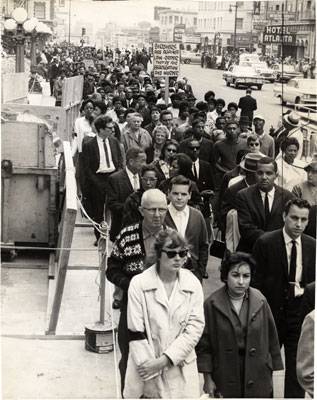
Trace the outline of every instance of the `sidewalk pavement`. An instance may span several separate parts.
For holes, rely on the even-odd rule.
[[[49,293],[55,280],[48,280],[47,259],[36,260],[31,264],[29,258],[23,265],[23,259],[2,265],[1,297],[2,301],[1,323],[2,331],[2,394],[4,399],[84,399],[108,399],[117,397],[115,366],[115,353],[99,354],[85,350],[84,330],[86,326],[94,323],[99,320],[98,283],[98,268],[99,260],[97,248],[93,246],[94,238],[92,228],[76,227],[72,248],[91,248],[91,251],[83,252],[75,251],[71,253],[60,314],[55,336],[44,336],[48,325],[47,310],[51,301]],[[209,279],[204,285],[205,297],[220,285],[218,268],[219,260],[211,258],[208,264]],[[282,398],[284,373],[279,371],[274,378],[274,388],[275,398]],[[112,301],[111,294],[112,285],[108,283],[106,287],[106,320],[110,318]],[[114,320],[117,324],[120,312],[114,311]]]

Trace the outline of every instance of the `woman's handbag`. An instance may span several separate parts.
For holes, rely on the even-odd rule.
[[[212,243],[209,250],[210,255],[217,258],[223,259],[226,249],[226,244],[220,240],[221,234],[220,228],[219,230],[218,228],[217,234],[214,233],[213,229],[211,229],[211,233]]]

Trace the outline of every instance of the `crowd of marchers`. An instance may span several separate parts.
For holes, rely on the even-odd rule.
[[[300,117],[292,111],[282,115],[281,124],[269,130],[250,88],[238,102],[227,103],[212,88],[212,82],[207,82],[204,99],[197,101],[190,83],[185,77],[170,78],[167,89],[164,80],[153,77],[147,72],[151,57],[146,50],[132,53],[64,45],[49,50],[51,58],[45,67],[58,106],[65,77],[80,75],[84,76],[83,99],[79,115],[74,124],[72,148],[81,200],[90,218],[100,224],[104,219],[110,223],[110,238],[113,243],[106,275],[115,286],[113,308],[120,308],[118,339],[121,355],[119,364],[122,395],[126,398],[199,398],[200,392],[198,373],[204,374],[204,392],[213,397],[273,397],[272,371],[285,369],[285,398],[304,398],[305,391],[313,397],[313,328],[316,228],[317,160],[313,157],[310,163],[302,162],[303,140]],[[220,278],[224,285],[204,300],[202,286],[209,277],[207,270],[208,257],[218,247],[221,251]],[[285,366],[282,361],[280,350],[283,345],[285,352]],[[95,228],[96,246],[101,233]]]

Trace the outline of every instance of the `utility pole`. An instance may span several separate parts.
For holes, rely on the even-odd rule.
[[[69,18],[68,37],[68,42],[70,45],[71,33],[71,1],[73,0],[69,0],[69,8],[68,12],[69,16],[68,14]]]

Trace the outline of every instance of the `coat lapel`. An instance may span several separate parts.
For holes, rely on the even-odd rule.
[[[250,326],[251,322],[253,322],[258,312],[261,308],[263,305],[263,300],[259,298],[255,291],[254,292],[252,288],[249,288],[249,305],[248,322],[248,326]]]
[[[100,161],[99,146],[98,147],[97,137],[94,137],[93,140],[93,150],[96,156],[95,159],[96,165],[98,166],[97,169],[99,168]]]
[[[281,228],[279,238],[279,243],[276,244],[277,248],[280,249],[280,253],[281,261],[286,280],[288,281],[288,262],[286,248],[283,234],[283,230]]]
[[[127,173],[125,169],[124,168],[122,176],[123,178],[124,183],[123,181],[123,183],[129,186],[131,192],[135,191],[134,190],[132,186],[129,178]]]
[[[271,211],[271,215],[273,215],[276,211],[277,209],[280,214],[281,206],[280,208],[281,202],[282,193],[276,185],[275,187],[275,192],[272,206]]]
[[[257,209],[263,221],[263,224],[265,224],[264,206],[260,192],[257,186],[254,186],[254,194],[253,192],[254,205]]]

